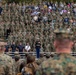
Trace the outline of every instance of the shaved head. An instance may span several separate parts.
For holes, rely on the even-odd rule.
[[[61,39],[63,40],[59,39],[56,39],[54,42],[54,47],[57,49],[55,50],[62,51],[65,49],[68,51],[70,48],[70,51],[73,45],[73,42],[71,40],[67,39]]]

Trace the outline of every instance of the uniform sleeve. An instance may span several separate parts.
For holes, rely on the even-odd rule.
[[[42,69],[41,68],[43,67],[39,66],[35,73],[35,75],[42,75]]]
[[[36,74],[34,75],[42,75],[41,70],[36,70]]]
[[[12,62],[12,75],[16,75],[15,70],[15,64],[13,60]]]
[[[66,70],[67,68],[67,72],[65,72],[69,75],[76,75],[76,67],[75,60],[73,64],[73,62],[69,62],[67,65]]]
[[[7,75],[15,75],[15,67],[14,62],[12,58],[9,58],[7,65]]]

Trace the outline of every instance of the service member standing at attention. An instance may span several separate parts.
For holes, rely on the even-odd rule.
[[[36,72],[36,75],[76,75],[76,58],[70,55],[72,54],[69,54],[73,51],[71,50],[73,45],[73,42],[71,38],[73,37],[71,37],[72,35],[71,36],[72,32],[68,32],[67,30],[62,30],[58,29],[54,31],[56,36],[54,37],[56,37],[54,41],[54,46],[56,50],[57,54],[55,55],[53,59],[49,59],[46,61],[42,62],[42,63],[39,68]]]
[[[41,58],[40,57],[40,55],[41,43],[39,38],[38,37],[35,43],[36,53],[37,59]]]
[[[7,43],[3,41],[5,40],[1,39],[0,40],[0,75],[15,75],[15,71],[13,70],[15,70],[12,58],[9,56],[5,54],[4,55],[5,47],[5,46]]]

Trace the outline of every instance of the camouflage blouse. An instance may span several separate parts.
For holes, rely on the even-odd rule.
[[[13,61],[11,57],[5,54],[0,54],[0,75],[15,75],[15,70]]]
[[[48,59],[48,60],[43,62],[40,66],[38,70],[36,71],[36,75],[76,75],[76,58],[72,56],[69,54],[57,54],[59,55],[54,55],[56,56],[52,59]]]

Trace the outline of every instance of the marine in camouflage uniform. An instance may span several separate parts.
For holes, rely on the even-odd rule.
[[[21,69],[25,66],[26,62],[26,59],[20,59],[20,55],[18,54],[16,55],[15,56],[15,69],[16,75],[21,72]]]
[[[39,65],[44,61],[46,60],[46,56],[45,58],[44,53],[41,53],[40,56],[41,57],[37,60],[36,61],[37,64]]]
[[[34,75],[35,74],[35,70],[39,67],[38,66],[35,61],[35,57],[33,55],[29,54],[27,57],[27,63],[23,69],[22,70],[22,75]]]
[[[65,30],[61,29],[63,30],[57,29],[59,30],[55,30],[56,36],[56,38],[54,42],[54,46],[56,50],[57,54],[55,55],[53,59],[49,59],[46,61],[42,62],[42,63],[39,68],[36,72],[36,75],[76,75],[76,58],[72,56],[71,56],[70,52],[71,54],[71,50],[73,43],[71,39],[71,35],[70,37],[71,32],[66,31],[68,30]]]
[[[4,53],[4,48],[5,50],[4,46],[7,44],[1,40],[0,41],[0,75],[15,75],[15,71],[13,70],[15,70],[13,61],[11,57],[5,54]]]

